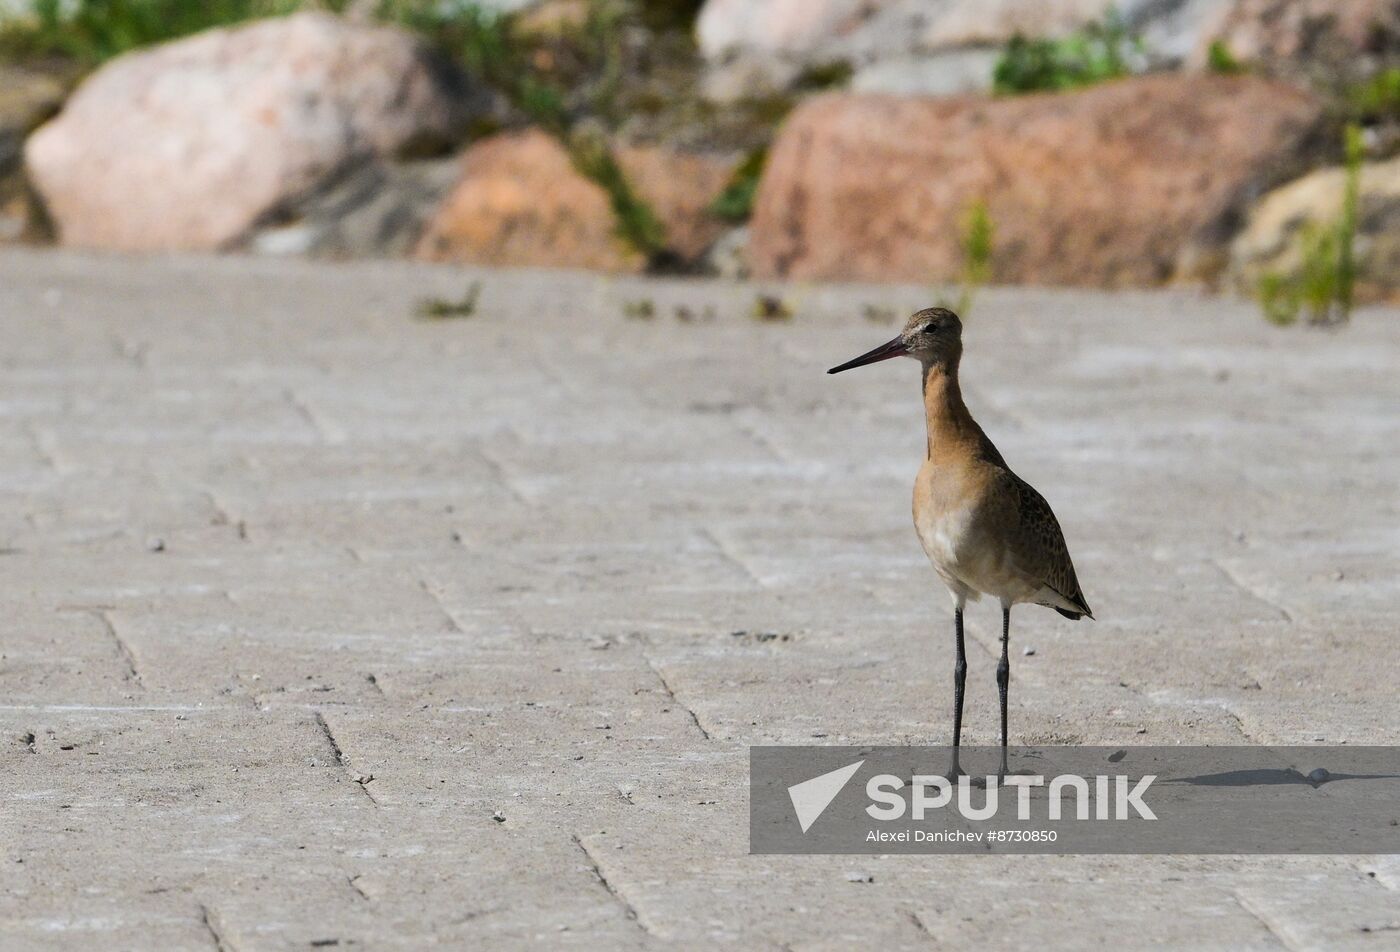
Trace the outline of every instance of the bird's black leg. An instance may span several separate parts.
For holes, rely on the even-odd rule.
[[[1001,776],[1007,774],[1008,714],[1009,660],[1008,655],[1010,605],[1003,605],[1003,629],[1001,643],[1001,655],[996,674],[999,691],[1001,722]]]
[[[962,720],[965,681],[967,668],[965,649],[962,608],[957,608],[955,613],[956,655],[954,674],[954,714],[953,737],[953,754],[951,776],[959,776],[962,772],[958,760]]]

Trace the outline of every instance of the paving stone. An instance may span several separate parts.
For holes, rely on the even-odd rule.
[[[747,746],[760,743],[941,743],[949,736],[952,608],[909,531],[909,491],[924,446],[914,367],[898,364],[831,379],[823,370],[890,337],[895,325],[861,316],[869,304],[904,312],[927,303],[928,288],[819,286],[785,288],[360,262],[352,265],[238,258],[126,258],[8,249],[0,254],[0,582],[0,769],[9,796],[0,817],[0,945],[7,949],[419,947],[738,948],[1084,948],[1312,949],[1383,946],[1392,932],[1400,870],[1388,857],[757,857],[747,855]],[[1270,328],[1249,304],[1192,295],[989,289],[967,318],[966,399],[1006,456],[1056,507],[1098,621],[1073,623],[1028,607],[1013,615],[1011,730],[1014,741],[1094,744],[1387,743],[1400,711],[1392,610],[1398,594],[1400,319],[1371,308],[1335,334]],[[997,607],[981,602],[969,610],[969,740],[994,738]],[[458,297],[479,280],[479,312],[456,322],[416,319],[423,298]],[[797,311],[788,323],[751,318],[758,291],[781,291]],[[652,320],[628,319],[625,304],[651,300]]]

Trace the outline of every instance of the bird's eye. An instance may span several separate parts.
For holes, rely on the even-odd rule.
[[[931,322],[922,329],[922,333],[931,333],[935,332],[937,325]]]

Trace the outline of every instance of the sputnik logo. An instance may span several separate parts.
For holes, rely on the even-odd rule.
[[[840,793],[849,781],[866,761],[862,760],[789,787],[788,793],[802,831],[804,835]]]

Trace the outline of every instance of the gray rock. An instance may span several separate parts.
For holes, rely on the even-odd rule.
[[[794,57],[817,54],[830,47],[835,38],[844,34],[868,14],[860,0],[707,0],[698,17],[695,34],[701,51],[708,59],[719,60],[737,50]],[[878,1],[870,6],[877,9],[883,4]]]
[[[990,88],[993,64],[1013,35],[1048,36],[1064,34],[1117,11],[1130,29],[1143,37],[1147,64],[1162,68],[1183,62],[1218,20],[1229,0],[1052,0],[875,0],[862,4],[841,0],[825,0],[805,6],[797,0],[708,0],[697,29],[701,48],[711,65],[705,91],[714,100],[734,100],[748,93],[787,88],[806,66],[845,60],[856,68],[852,87],[860,91],[940,96]]]
[[[700,82],[703,97],[715,103],[734,103],[744,99],[779,93],[791,88],[803,69],[803,64],[797,59],[758,53],[751,50],[735,50],[721,59],[709,63]]]
[[[750,239],[750,230],[746,225],[731,230],[722,236],[712,245],[705,258],[705,270],[723,279],[735,281],[746,280],[750,274],[748,251]]]
[[[276,255],[303,254],[326,257],[404,256],[414,247],[428,220],[453,186],[460,172],[457,158],[406,163],[370,162],[354,168],[289,208],[279,219],[257,230],[248,241],[248,248],[258,253]]]
[[[1234,58],[1263,73],[1306,84],[1318,82],[1337,87],[1364,80],[1383,67],[1399,65],[1400,5],[1393,0],[1232,0],[1203,34],[1191,60],[1192,66],[1203,67],[1209,62],[1211,44],[1220,42]]]
[[[858,70],[852,78],[851,87],[853,91],[918,96],[954,95],[991,89],[994,69],[1000,55],[996,50],[972,48],[922,56],[905,56],[881,60]]]
[[[1201,47],[1205,37],[1212,31],[1231,5],[1231,0],[1134,0],[1119,6],[1128,26],[1142,37],[1148,54],[1153,63],[1162,66],[1175,66],[1184,63]]]

